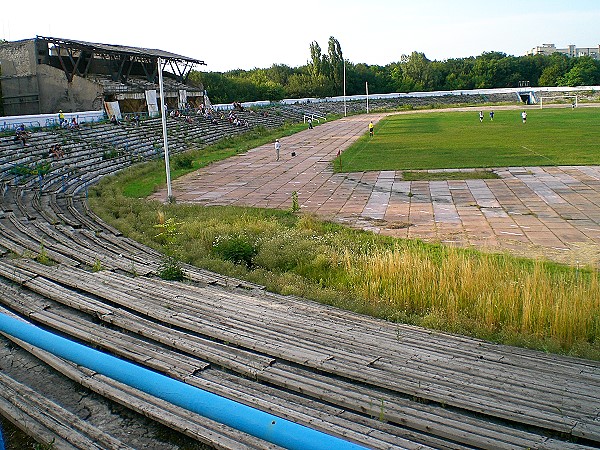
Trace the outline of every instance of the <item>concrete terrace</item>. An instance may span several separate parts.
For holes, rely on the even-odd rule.
[[[494,169],[501,179],[487,180],[421,181],[403,181],[401,172],[387,171],[343,174],[333,172],[332,162],[338,151],[343,151],[366,131],[369,120],[379,121],[385,114],[370,114],[350,117],[320,125],[314,128],[282,139],[282,157],[277,163],[272,143],[207,167],[173,182],[173,194],[178,201],[208,205],[238,205],[285,209],[291,207],[291,193],[296,190],[302,210],[332,220],[379,233],[405,238],[413,238],[493,251],[509,251],[518,255],[542,257],[571,264],[596,263],[600,247],[600,166],[512,167]],[[166,191],[159,191],[152,197],[165,200]]]

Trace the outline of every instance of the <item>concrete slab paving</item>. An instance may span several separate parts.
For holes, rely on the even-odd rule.
[[[343,118],[281,139],[281,159],[276,161],[273,144],[268,144],[209,166],[172,182],[172,191],[178,202],[195,203],[206,205],[240,205],[286,209],[291,207],[292,192],[297,192],[301,210],[326,219],[388,235],[481,249],[487,251],[506,251],[522,256],[546,258],[571,264],[598,264],[600,252],[600,166],[508,167],[494,169],[501,179],[436,181],[403,181],[401,172],[388,171],[357,173],[334,173],[332,163],[338,152],[342,152],[366,132],[370,119],[376,124],[386,114],[372,114]],[[155,193],[152,198],[166,200],[166,190]]]

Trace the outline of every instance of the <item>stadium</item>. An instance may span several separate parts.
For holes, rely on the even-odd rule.
[[[504,345],[460,334],[385,320],[302,298],[295,292],[272,292],[262,284],[179,262],[183,280],[164,279],[165,254],[109,223],[91,204],[111,201],[97,192],[96,185],[115,174],[151,164],[165,167],[165,129],[175,171],[192,164],[184,155],[238,137],[295,123],[297,133],[280,136],[283,158],[276,162],[271,140],[194,170],[173,182],[173,191],[155,190],[153,206],[118,205],[112,219],[168,211],[174,197],[177,203],[276,209],[293,221],[299,210],[304,231],[314,232],[313,217],[352,226],[369,250],[376,235],[435,243],[443,247],[530,255],[535,252],[550,260],[576,266],[578,277],[593,279],[598,275],[589,269],[600,240],[598,160],[576,165],[560,147],[555,154],[533,155],[553,164],[498,166],[481,162],[476,168],[496,174],[497,179],[407,180],[402,170],[382,168],[344,172],[335,167],[357,163],[359,155],[384,136],[394,127],[430,127],[462,117],[477,136],[492,135],[490,119],[480,123],[477,112],[495,110],[494,126],[522,130],[520,111],[528,111],[529,136],[553,114],[595,121],[599,87],[488,90],[384,95],[365,98],[294,99],[266,104],[212,105],[202,88],[185,85],[189,70],[203,61],[154,50],[42,37],[0,46],[5,117],[1,118],[2,197],[0,255],[2,356],[0,360],[0,413],[7,422],[52,449],[178,449],[440,448],[445,449],[504,448],[586,449],[600,446],[598,361]],[[175,218],[161,216],[148,234],[173,250],[179,231]],[[158,61],[165,61],[165,104],[156,103]],[[411,171],[430,174],[451,171],[446,167],[417,165]],[[246,261],[225,262],[240,273],[259,260]],[[213,249],[230,255],[211,234]],[[369,120],[376,125],[372,141],[366,133]],[[473,165],[451,168],[453,172],[473,172]],[[596,136],[592,130],[580,142],[593,142]],[[307,117],[316,122],[314,129],[305,129]],[[381,146],[365,159],[371,164]]]

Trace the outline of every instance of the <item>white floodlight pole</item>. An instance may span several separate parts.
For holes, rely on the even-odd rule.
[[[367,115],[369,112],[369,96],[368,85],[368,81],[365,82],[366,88],[366,109]]]
[[[344,106],[344,117],[348,116],[347,115],[346,98],[346,63],[344,58],[343,75],[343,86]]]
[[[163,142],[165,161],[165,165],[167,184],[167,200],[171,202],[172,196],[171,182],[170,171],[169,156],[168,143],[166,121],[166,110],[164,96],[163,80],[162,69],[162,62],[161,58],[158,58],[158,62],[159,86],[160,91],[162,127],[163,137]]]

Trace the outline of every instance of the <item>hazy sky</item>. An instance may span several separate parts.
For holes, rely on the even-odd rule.
[[[591,47],[600,45],[600,0],[396,0],[327,0],[303,2],[264,0],[161,1],[143,0],[56,3],[49,1],[30,0],[23,3],[16,1],[3,2],[0,12],[0,38],[15,40],[32,38],[38,35],[94,42],[160,49],[205,61],[200,70],[221,71],[239,68],[269,67],[274,63],[295,67],[306,63],[310,57],[309,46],[315,39],[326,53],[329,36],[337,37],[345,58],[351,62],[383,65],[399,60],[402,54],[421,51],[430,59],[440,60],[478,55],[485,51],[500,51],[512,55],[522,55],[535,46],[553,42],[559,47],[575,44],[580,47]]]

